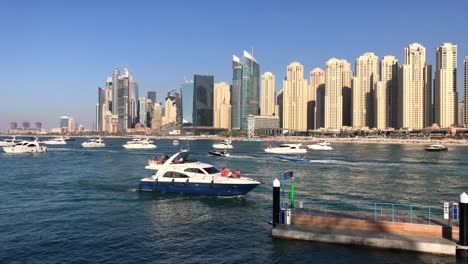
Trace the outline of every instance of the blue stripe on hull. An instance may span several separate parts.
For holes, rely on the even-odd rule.
[[[237,185],[233,184],[218,184],[216,183],[212,185],[209,183],[186,183],[174,182],[176,183],[168,182],[149,182],[145,181],[140,183],[139,188],[140,191],[158,192],[167,193],[193,194],[195,195],[218,196],[233,196],[244,195],[246,194],[259,184],[241,184]]]

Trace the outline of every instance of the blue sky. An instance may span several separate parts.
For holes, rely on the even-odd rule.
[[[346,59],[354,65],[355,59],[367,51],[372,51],[381,58],[385,55],[394,55],[403,63],[403,50],[409,43],[418,42],[426,47],[427,61],[435,67],[435,48],[443,42],[451,42],[458,45],[458,91],[462,92],[462,60],[468,53],[468,2],[464,0],[449,1],[341,1],[331,0],[318,2],[314,1],[178,1],[18,1],[1,2],[0,18],[0,130],[6,129],[10,121],[42,121],[46,128],[58,127],[60,115],[70,115],[91,129],[94,118],[98,86],[103,86],[114,67],[128,67],[139,82],[140,94],[156,89],[160,101],[169,89],[177,89],[184,78],[191,79],[194,74],[214,74],[216,82],[224,81],[230,83],[232,78],[231,59],[233,54],[242,55],[242,50],[254,48],[254,55],[259,63],[261,72],[271,71],[276,75],[278,91],[289,63],[297,60],[304,65],[306,74],[315,67],[324,67],[326,61],[333,57]]]

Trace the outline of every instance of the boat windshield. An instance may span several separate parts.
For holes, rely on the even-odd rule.
[[[209,168],[204,168],[205,171],[209,174],[215,174],[220,172],[217,168],[213,167],[207,167]]]

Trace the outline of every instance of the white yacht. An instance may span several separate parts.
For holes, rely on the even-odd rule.
[[[270,146],[267,148],[263,150],[268,153],[281,154],[302,154],[307,153],[307,150],[301,147],[303,145],[301,144],[282,144],[279,146]]]
[[[42,143],[44,144],[51,145],[63,145],[67,144],[65,138],[63,137],[59,137],[55,138],[43,141]]]
[[[173,146],[178,146],[179,145],[179,141],[177,140],[173,140]]]
[[[218,149],[233,149],[232,142],[228,140],[223,140],[222,142],[216,143],[212,145],[213,148]]]
[[[19,141],[15,139],[17,138],[14,136],[11,138],[2,140],[1,142],[0,140],[0,147],[8,147],[13,146],[17,143],[19,142]]]
[[[323,141],[315,144],[307,145],[308,148],[314,150],[333,150],[330,143]]]
[[[434,145],[430,145],[424,149],[427,151],[435,152],[448,151],[448,148],[441,144],[432,144]]]
[[[140,139],[134,139],[130,141],[126,141],[128,142],[122,146],[126,149],[155,149],[158,147],[154,144],[152,144],[153,142],[146,138],[147,139],[143,139],[139,138]]]
[[[262,183],[255,180],[241,176],[239,172],[232,177],[223,176],[219,169],[209,164],[187,159],[191,152],[180,152],[169,157],[165,156],[158,160],[151,157],[145,169],[156,170],[156,173],[150,177],[144,178],[140,181],[139,187],[139,191],[190,194],[212,196],[235,196],[244,195]]]
[[[101,138],[100,136],[98,139],[89,139],[81,144],[83,148],[92,148],[105,147],[105,144]]]
[[[23,141],[18,143],[13,146],[7,147],[3,147],[3,150],[7,153],[41,153],[46,152],[48,151],[47,147],[43,146],[40,146],[38,140],[37,142],[37,138],[35,141]]]

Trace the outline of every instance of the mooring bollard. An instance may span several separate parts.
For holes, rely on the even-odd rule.
[[[468,196],[464,191],[460,196],[460,200],[459,209],[460,213],[459,214],[459,245],[464,246],[464,247],[468,246]]]
[[[273,222],[272,220],[273,226],[276,226],[278,223],[279,225],[280,217],[280,181],[277,179],[276,178],[273,182]]]

